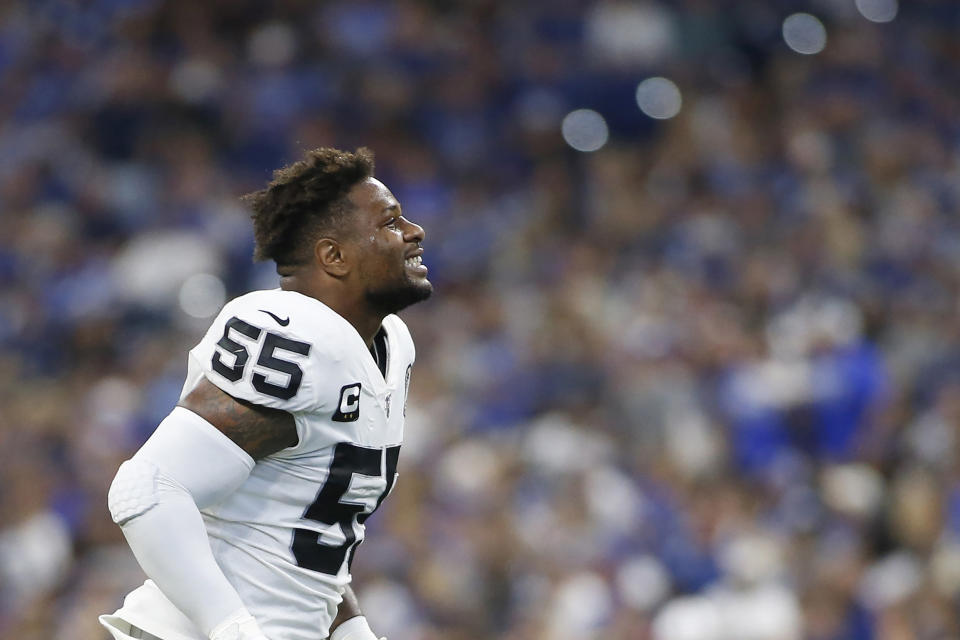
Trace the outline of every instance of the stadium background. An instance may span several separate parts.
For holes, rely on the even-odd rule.
[[[143,441],[176,400],[191,348],[223,298],[276,283],[271,267],[252,264],[250,224],[237,199],[310,146],[371,146],[381,176],[427,233],[426,256],[437,295],[405,314],[419,346],[398,488],[375,518],[354,568],[360,597],[374,628],[393,640],[580,639],[735,640],[960,639],[960,216],[960,4],[954,0],[738,0],[497,2],[10,0],[0,13],[0,637],[102,640],[94,620],[142,578],[105,508],[105,492],[116,466]]]

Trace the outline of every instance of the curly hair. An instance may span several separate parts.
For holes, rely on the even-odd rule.
[[[266,188],[241,197],[251,207],[255,241],[254,261],[273,260],[280,266],[306,263],[309,258],[310,247],[321,233],[336,233],[350,207],[344,198],[351,188],[372,175],[374,170],[374,156],[369,149],[361,147],[353,153],[325,147],[308,151],[303,159],[275,171],[272,180]]]

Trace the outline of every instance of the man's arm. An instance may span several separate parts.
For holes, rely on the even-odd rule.
[[[331,625],[331,633],[349,619],[362,615],[357,598],[351,587],[348,585],[343,594],[343,599],[338,609],[337,615]]]
[[[238,640],[266,640],[213,557],[199,509],[222,500],[244,482],[255,460],[297,444],[298,436],[293,416],[288,412],[255,405],[229,395],[203,378],[134,457],[123,465],[111,489],[111,510],[142,567],[169,599],[211,638],[230,637],[239,630]],[[331,640],[377,640],[360,611],[356,597],[349,585],[331,628]],[[153,495],[130,502],[129,494],[145,490],[151,481],[161,488]],[[133,473],[141,477],[131,480]]]
[[[256,459],[297,443],[297,435],[293,417],[287,412],[255,406],[235,399],[204,379],[162,423],[139,451],[120,467],[109,492],[109,508],[142,568],[172,602],[191,619],[204,634],[213,639],[228,637],[243,640],[267,640],[214,559],[199,509],[223,500],[246,480]]]
[[[179,404],[206,419],[250,455],[256,459],[297,444],[298,436],[292,415],[287,412],[258,406],[230,396],[204,378],[197,387]],[[352,588],[348,585],[345,590],[336,616],[330,627],[330,640],[377,640],[367,624]]]
[[[235,398],[220,389],[203,377],[198,384],[178,405],[192,411],[206,420],[229,438],[254,459],[261,458],[297,444],[298,437],[293,416],[285,411],[260,406]]]
[[[343,599],[339,607],[338,612],[331,626],[330,640],[378,640],[376,635],[372,631],[360,610],[356,595],[348,584],[343,594]]]

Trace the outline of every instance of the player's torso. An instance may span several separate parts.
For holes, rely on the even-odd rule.
[[[408,333],[399,318],[390,316],[384,322],[387,363],[383,374],[360,337],[343,319],[315,301],[285,291],[251,293],[229,304],[191,355],[185,394],[204,376],[229,394],[255,403],[289,411],[295,418],[300,442],[295,446],[259,460],[247,481],[229,499],[203,512],[214,554],[257,619],[290,620],[273,631],[291,638],[310,637],[309,630],[328,624],[343,587],[349,580],[349,565],[354,550],[363,538],[363,523],[393,487],[404,424],[404,408],[414,354]]]

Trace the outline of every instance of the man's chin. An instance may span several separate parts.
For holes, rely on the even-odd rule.
[[[379,291],[371,291],[367,293],[367,300],[373,307],[379,309],[385,314],[396,313],[412,305],[427,299],[432,295],[433,285],[424,277],[422,280],[408,282],[403,288]]]
[[[409,306],[418,302],[421,302],[429,298],[433,292],[433,285],[424,277],[422,281],[415,283],[415,286],[411,287],[411,302],[404,306]]]

